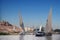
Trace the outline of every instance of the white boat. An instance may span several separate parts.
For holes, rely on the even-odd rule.
[[[49,14],[46,24],[45,30],[46,36],[51,36],[52,34],[52,9],[51,7]]]
[[[25,34],[25,30],[24,25],[22,18],[21,14],[20,16],[19,14],[20,22],[20,26],[22,29],[23,31],[19,34]]]
[[[36,32],[36,36],[45,36],[45,32],[42,31],[42,26],[41,24],[39,31]]]

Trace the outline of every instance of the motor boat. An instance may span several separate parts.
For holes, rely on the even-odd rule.
[[[42,32],[38,31],[35,36],[45,36],[45,32]]]

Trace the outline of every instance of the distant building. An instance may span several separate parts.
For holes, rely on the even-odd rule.
[[[0,21],[0,32],[6,32],[13,33],[14,32],[13,27],[15,27],[15,32],[20,32],[20,28],[18,28],[18,27],[13,25],[8,22],[4,21]]]

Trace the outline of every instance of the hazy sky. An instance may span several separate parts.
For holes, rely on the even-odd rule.
[[[52,20],[53,28],[59,28],[60,28],[60,1],[58,0],[0,0],[0,10],[1,8],[0,12],[0,16],[2,19],[3,20],[9,21],[11,24],[15,25],[19,25],[19,12],[22,16],[23,20],[25,26],[37,26],[37,27],[42,24],[44,26],[45,26],[47,18],[48,18],[49,11],[52,5],[53,12],[52,10]],[[57,27],[57,26],[58,26],[59,27]]]

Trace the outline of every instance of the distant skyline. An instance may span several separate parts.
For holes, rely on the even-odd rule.
[[[52,5],[52,20],[53,28],[59,28],[60,28],[60,0],[23,0],[25,1],[21,0],[0,0],[0,10],[1,8],[0,13],[1,14],[0,17],[2,20],[5,20],[11,23],[11,24],[19,26],[19,20],[20,22],[19,17],[19,13],[20,13],[23,19],[24,25],[27,26],[33,26],[38,27],[42,24],[44,27],[46,25],[46,21],[48,17],[49,12]],[[57,27],[57,26],[58,26],[59,27]]]

